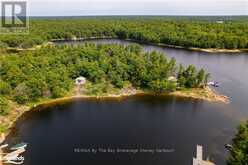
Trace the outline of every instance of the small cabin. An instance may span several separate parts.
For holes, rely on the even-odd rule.
[[[81,76],[77,78],[76,77],[75,84],[78,85],[84,85],[86,82],[86,78]]]
[[[217,21],[216,22],[216,23],[221,24],[225,23],[223,22],[225,21],[219,20]]]
[[[177,78],[173,76],[169,76],[171,77],[168,77],[168,81],[172,81],[175,82],[177,81]]]

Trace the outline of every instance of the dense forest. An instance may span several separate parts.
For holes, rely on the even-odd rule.
[[[230,165],[247,165],[248,163],[248,119],[247,121],[239,126],[238,131],[238,132],[233,140],[233,146],[231,150],[231,155],[229,159],[227,164]]]
[[[60,45],[61,46],[50,45],[44,46],[39,49],[9,54],[4,51],[7,47],[24,48],[28,48],[45,43],[54,39],[66,39],[100,37],[110,37],[122,39],[133,39],[141,42],[154,43],[160,43],[185,47],[238,49],[248,48],[248,23],[246,19],[234,20],[226,20],[222,23],[216,23],[218,19],[214,20],[182,19],[175,19],[160,17],[89,17],[82,18],[32,18],[30,21],[30,30],[29,34],[18,35],[8,34],[1,34],[0,39],[0,116],[8,115],[11,103],[16,103],[22,105],[37,101],[42,98],[56,98],[65,96],[72,91],[75,86],[75,79],[80,76],[85,76],[92,86],[88,87],[91,94],[96,95],[100,93],[106,93],[111,89],[123,89],[127,84],[137,89],[146,90],[158,94],[188,88],[200,88],[205,86],[211,74],[205,72],[203,69],[198,70],[192,65],[185,67],[176,63],[175,58],[169,59],[163,54],[156,52],[147,53],[143,51],[139,45],[135,44],[124,46],[112,44],[102,45],[98,45],[91,43],[86,43],[78,46]],[[231,165],[247,165],[247,144],[248,122],[239,126],[239,131],[236,137],[233,141],[233,146],[228,164]],[[175,77],[176,81],[169,79]]]
[[[139,45],[135,44],[124,46],[112,44],[108,45],[98,45],[91,43],[87,43],[82,45],[76,46],[60,45],[62,46],[46,46],[38,50],[23,52],[18,54],[6,55],[0,57],[0,92],[1,114],[7,114],[7,100],[11,100],[20,104],[24,104],[30,102],[35,101],[40,98],[54,98],[61,97],[72,90],[76,78],[80,76],[86,77],[88,81],[97,86],[99,90],[107,92],[111,88],[123,88],[125,84],[129,84],[138,89],[144,89],[156,93],[170,92],[180,88],[190,88],[203,87],[210,76],[202,69],[197,71],[195,67],[191,65],[185,68],[181,65],[177,65],[175,59],[167,59],[165,55],[157,52],[145,53]],[[169,78],[173,76],[177,78],[177,82]],[[95,90],[92,94],[98,94]]]
[[[32,18],[30,21],[30,33],[23,35],[0,35],[0,48],[11,47],[29,48],[29,47],[46,42],[52,39],[70,39],[74,38],[103,37],[105,36],[123,39],[133,39],[141,42],[160,43],[186,47],[209,48],[224,48],[229,49],[244,48],[248,48],[248,23],[247,19],[237,19],[233,20],[229,19],[224,20],[221,24],[217,22],[218,18],[215,20],[205,18],[197,19],[173,19],[169,17],[86,17],[58,18]]]

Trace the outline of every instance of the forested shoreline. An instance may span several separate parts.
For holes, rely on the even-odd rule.
[[[52,39],[66,39],[83,38],[98,37],[100,38],[105,36],[122,39],[130,39],[142,42],[146,42],[158,44],[158,43],[185,47],[206,48],[231,49],[248,49],[248,24],[246,19],[230,20],[226,20],[222,23],[218,23],[215,21],[192,19],[172,19],[165,17],[97,17],[87,18],[89,17],[81,18],[80,17],[71,19],[67,18],[52,18],[48,19],[44,18],[43,19],[33,18],[30,21],[30,33],[27,35],[0,35],[0,48],[12,47],[25,48],[29,48],[49,41]]]
[[[85,45],[75,47],[63,45],[64,46],[47,46],[33,52],[27,52],[16,55],[8,55],[1,58],[1,67],[0,72],[1,80],[0,84],[1,88],[1,95],[20,104],[24,104],[31,101],[34,101],[42,97],[51,97],[55,98],[64,96],[65,93],[70,91],[76,78],[80,76],[86,77],[88,81],[100,86],[101,90],[106,91],[112,88],[123,88],[126,84],[130,84],[136,88],[147,89],[155,93],[172,92],[179,88],[192,88],[205,87],[210,75],[202,69],[197,71],[193,64],[185,68],[181,65],[177,65],[175,58],[168,59],[162,54],[157,52],[145,53],[139,45],[135,44],[127,46],[113,45],[98,45],[90,43],[83,44]],[[173,76],[177,78],[177,82],[168,79]]]
[[[87,82],[84,86],[85,90],[84,95],[89,96],[104,96],[127,88],[136,89],[150,93],[159,94],[167,94],[172,92],[187,89],[189,92],[192,89],[202,88],[202,90],[193,92],[194,96],[200,98],[210,76],[211,75],[202,69],[198,70],[192,65],[185,67],[176,63],[174,58],[169,59],[164,54],[156,52],[144,52],[139,44],[133,44],[125,46],[116,44],[106,44],[100,45],[92,43],[86,43],[78,46],[62,45],[48,45],[32,51],[28,51],[10,54],[3,54],[0,58],[0,115],[8,118],[9,114],[13,115],[18,107],[36,103],[43,99],[50,99],[59,98],[67,96],[73,96],[73,91],[76,87],[75,82],[76,78],[82,76],[86,78]],[[1,120],[0,132],[6,130],[6,125]],[[184,96],[190,95],[186,93]]]
[[[248,49],[248,24],[246,20],[226,21],[220,24],[213,21],[187,20],[189,19],[176,20],[159,17],[124,18],[120,17],[113,18],[111,17],[97,18],[80,18],[72,19],[64,18],[58,19],[54,18],[50,19],[31,19],[30,26],[30,33],[27,35],[0,35],[0,132],[6,132],[19,115],[43,99],[52,100],[58,98],[62,98],[71,94],[75,88],[75,79],[82,76],[86,78],[87,82],[84,87],[86,96],[102,96],[105,94],[118,91],[127,87],[149,92],[153,94],[167,94],[172,92],[185,90],[190,91],[201,89],[204,90],[211,75],[202,69],[196,69],[194,65],[184,66],[178,64],[174,58],[167,58],[164,54],[157,52],[144,52],[139,44],[131,44],[126,46],[115,44],[102,44],[86,43],[75,46],[65,45],[41,45],[55,39],[64,39],[73,40],[77,38],[104,37],[110,37],[122,39],[130,39],[138,41],[158,44],[160,43],[185,47],[230,49]],[[231,151],[231,156],[228,161],[229,165],[243,164],[247,162],[247,122],[239,127],[239,131],[236,137],[233,141],[234,145]],[[38,49],[10,53],[4,50],[10,47],[27,49],[38,45],[42,46]]]

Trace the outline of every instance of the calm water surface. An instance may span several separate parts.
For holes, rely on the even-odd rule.
[[[120,164],[138,165],[136,164],[151,165],[190,165],[195,154],[195,148],[196,144],[201,144],[204,148],[204,158],[208,157],[218,165],[224,165],[228,152],[224,149],[224,144],[229,143],[235,132],[236,127],[240,121],[248,118],[248,54],[240,53],[235,55],[222,53],[214,54],[153,46],[143,45],[145,51],[150,51],[155,50],[163,52],[170,57],[175,57],[177,61],[185,65],[193,64],[200,68],[202,67],[212,74],[212,79],[220,82],[221,86],[217,91],[231,97],[231,102],[229,105],[215,104],[204,101],[172,97],[134,96],[120,100],[109,99],[107,100],[77,100],[44,108],[27,113],[19,120],[15,129],[7,141],[11,142],[24,141],[29,143],[27,151],[24,155],[25,159],[25,165],[61,165],[66,164],[77,165],[88,164],[92,165],[105,164],[113,165]],[[140,149],[166,149],[171,152],[153,153],[138,152],[137,154],[132,153],[121,153],[99,152],[99,148],[106,149]],[[110,39],[112,40],[98,40],[89,42],[104,43],[109,43],[128,44],[131,42]],[[82,151],[80,152],[76,149],[98,149],[97,153]],[[79,44],[76,42],[70,42],[70,44]]]

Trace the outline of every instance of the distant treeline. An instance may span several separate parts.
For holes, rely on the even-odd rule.
[[[230,19],[233,17],[222,19],[218,17],[214,17],[214,19],[210,19],[210,17],[186,17],[186,19],[183,17],[151,17],[88,17],[82,18],[78,17],[66,18],[61,17],[57,18],[39,18],[32,18],[30,21],[30,35],[0,35],[0,48],[9,47],[16,47],[27,48],[43,43],[52,39],[65,39],[95,37],[101,37],[105,36],[116,37],[122,39],[134,39],[142,42],[161,43],[186,47],[209,48],[224,48],[229,49],[244,48],[248,48],[248,20],[244,17],[237,17],[237,19]],[[223,23],[219,22],[216,20],[223,20]]]
[[[171,92],[179,88],[193,88],[205,86],[209,76],[203,69],[197,71],[195,67],[191,65],[186,68],[177,65],[175,59],[167,59],[164,54],[155,52],[147,53],[143,52],[140,46],[136,44],[126,46],[116,45],[97,45],[90,42],[80,46],[48,46],[34,51],[30,51],[12,55],[0,56],[0,103],[1,105],[0,114],[6,114],[7,100],[11,100],[20,104],[24,104],[28,102],[35,101],[40,98],[54,98],[61,97],[72,90],[74,86],[75,79],[80,76],[86,77],[89,82],[96,85],[102,91],[108,92],[108,89],[113,87],[117,89],[123,87],[125,83],[131,84],[135,88],[148,90],[155,93]],[[170,79],[173,75],[176,80]]]

